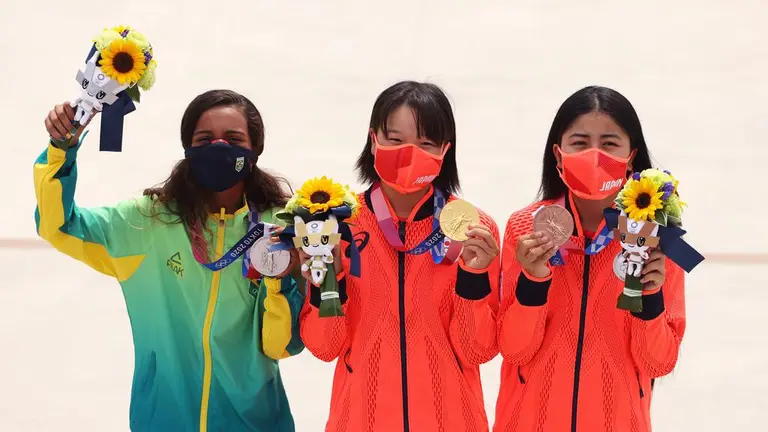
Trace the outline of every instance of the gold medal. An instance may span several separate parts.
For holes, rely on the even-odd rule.
[[[466,234],[470,225],[478,224],[480,220],[479,214],[476,208],[468,202],[463,200],[458,199],[452,201],[445,205],[440,214],[439,219],[440,228],[445,235],[450,239],[456,241],[466,241],[468,238]]]

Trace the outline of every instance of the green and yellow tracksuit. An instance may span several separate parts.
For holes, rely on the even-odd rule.
[[[148,196],[121,202],[115,206],[86,209],[77,207],[74,202],[77,173],[76,158],[80,144],[65,150],[50,145],[33,166],[37,204],[36,218],[38,234],[57,249],[104,274],[115,277],[121,285],[131,323],[135,352],[135,365],[130,410],[130,429],[136,432],[228,431],[277,432],[294,431],[294,424],[276,360],[298,354],[303,350],[298,328],[298,317],[304,299],[293,278],[265,279],[258,285],[243,277],[241,258],[217,273],[208,270],[194,259],[185,226],[163,212],[164,207]],[[207,226],[214,235],[209,241],[212,253],[217,259],[244,236],[248,225],[248,208],[244,207],[233,215],[222,212],[209,216]],[[279,208],[260,213],[261,221],[277,223],[275,215]]]

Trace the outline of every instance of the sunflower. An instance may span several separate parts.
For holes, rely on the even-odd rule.
[[[138,46],[131,41],[121,39],[113,41],[101,51],[101,56],[100,65],[105,75],[117,81],[122,85],[134,83],[141,79],[147,67],[144,61],[144,54]]]
[[[625,211],[631,219],[638,220],[653,220],[657,210],[661,209],[663,204],[661,198],[665,192],[659,190],[658,185],[648,178],[644,177],[639,180],[632,180],[626,186],[622,198],[622,203]]]
[[[343,186],[323,176],[322,178],[311,179],[304,183],[297,193],[299,197],[298,205],[307,209],[312,213],[324,212],[330,209],[343,205],[346,193]]]

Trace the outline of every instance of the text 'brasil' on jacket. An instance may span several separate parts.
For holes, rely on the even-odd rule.
[[[337,360],[333,384],[330,417],[325,429],[330,432],[399,431],[422,432],[480,432],[488,430],[478,366],[490,360],[498,353],[495,331],[495,313],[498,307],[498,258],[485,271],[460,270],[458,263],[448,266],[435,264],[430,253],[412,255],[397,251],[385,239],[371,206],[370,190],[358,197],[362,205],[358,215],[349,222],[361,256],[361,277],[339,276],[343,317],[322,318],[318,317],[319,289],[312,286],[301,319],[301,333],[307,348],[316,356],[325,361]],[[400,236],[406,248],[413,248],[430,234],[433,228],[433,196],[429,192],[407,220],[396,221]],[[490,228],[498,242],[498,226],[486,215],[481,213],[481,221]],[[349,269],[349,260],[343,256],[344,269]]]
[[[613,272],[613,260],[622,249],[615,239],[597,255],[569,252],[565,265],[552,267],[552,276],[542,280],[527,276],[516,259],[517,238],[533,231],[533,211],[553,201],[537,203],[512,215],[507,224],[502,253],[502,303],[498,319],[500,351],[503,357],[501,384],[496,410],[495,432],[563,431],[592,432],[611,431],[650,432],[650,415],[651,379],[671,373],[675,365],[685,328],[684,287],[684,271],[670,260],[666,261],[666,278],[661,290],[643,297],[643,312],[633,313],[616,308],[617,299],[623,288],[623,283]],[[565,205],[574,216],[576,227],[571,241],[582,250],[591,242],[580,225],[578,215],[569,196]]]
[[[154,204],[162,217],[163,209],[149,197],[124,201],[113,207],[82,209],[74,204],[74,194],[77,175],[76,158],[80,144],[65,151],[50,145],[33,166],[37,205],[36,218],[38,234],[60,251],[120,281],[131,323],[135,354],[135,366],[130,409],[130,427],[133,432],[207,431],[258,432],[290,432],[294,426],[276,360],[299,353],[303,348],[298,331],[298,316],[304,300],[293,279],[265,280],[260,287],[243,277],[241,259],[218,272],[211,272],[194,259],[184,224],[168,223],[151,217]],[[209,242],[217,259],[243,237],[247,226],[247,207],[231,215],[222,213],[210,217],[206,224],[214,235]],[[260,214],[263,221],[275,222],[274,209]],[[175,220],[166,214],[166,222]]]

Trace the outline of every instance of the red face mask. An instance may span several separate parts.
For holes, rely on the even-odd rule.
[[[446,145],[441,155],[434,155],[413,144],[404,144],[392,146],[381,146],[374,136],[372,140],[375,147],[374,162],[374,168],[383,182],[402,194],[413,193],[428,187],[440,173],[444,157],[451,144]]]
[[[560,175],[566,185],[572,193],[578,197],[589,200],[602,200],[618,192],[626,180],[629,162],[634,154],[634,149],[628,159],[619,158],[597,148],[593,148],[576,153],[565,153],[558,148],[561,156],[562,169]]]

